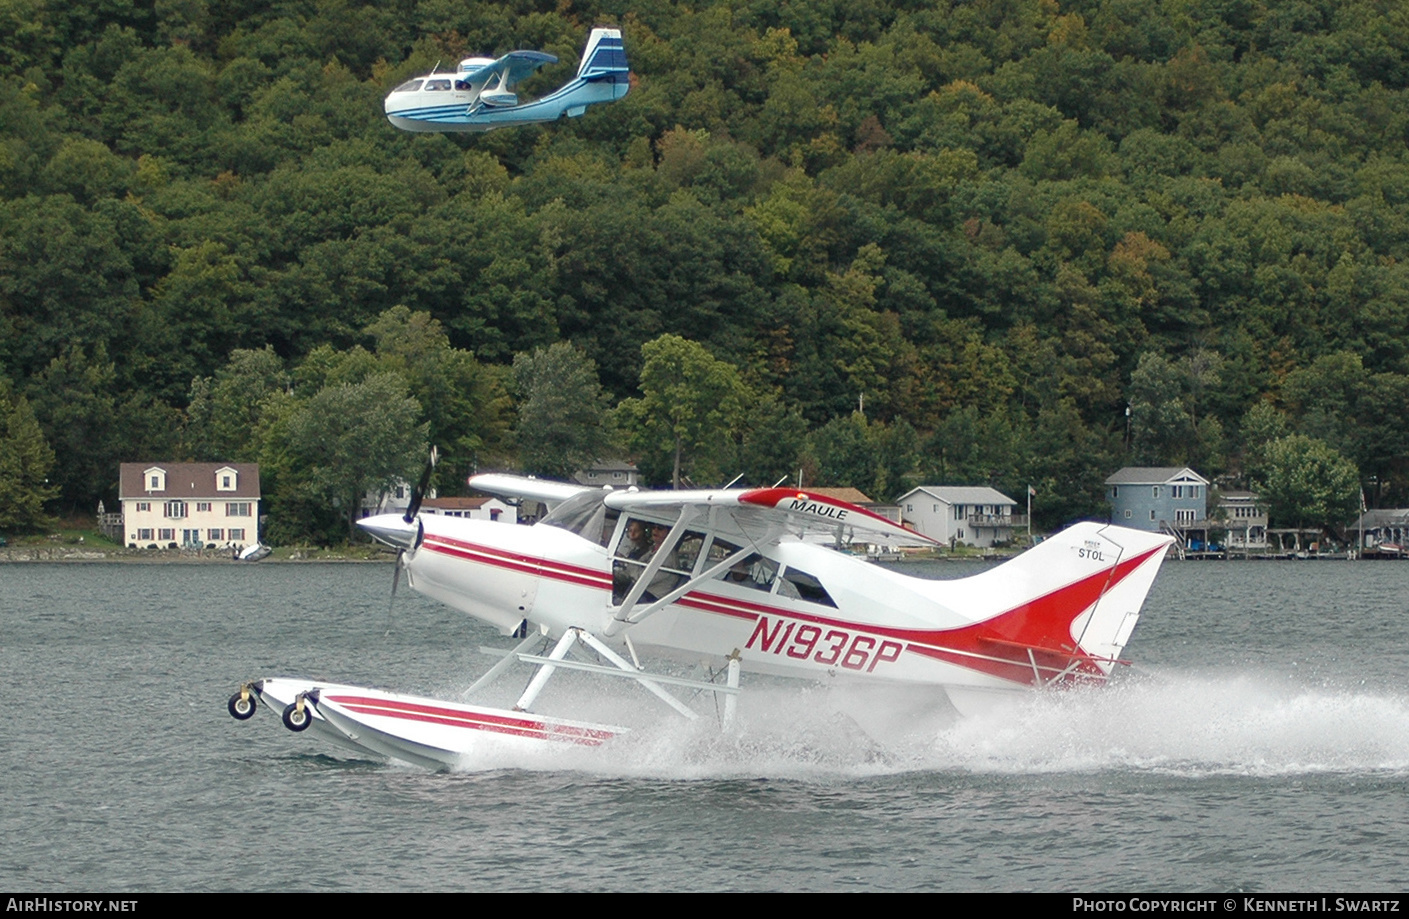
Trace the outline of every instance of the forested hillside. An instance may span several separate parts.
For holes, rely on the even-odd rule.
[[[40,512],[85,512],[115,496],[118,462],[164,458],[261,461],[277,538],[345,534],[348,497],[397,468],[412,478],[427,440],[446,452],[442,493],[478,465],[553,470],[618,445],[660,483],[680,473],[700,485],[796,476],[892,498],[914,481],[991,484],[1019,497],[1033,484],[1039,525],[1102,513],[1101,480],[1121,464],[1194,464],[1205,476],[1266,484],[1312,462],[1373,483],[1370,500],[1404,503],[1409,439],[1409,10],[1402,0],[862,0],[543,3],[424,0],[265,2],[0,0],[0,527],[36,526]],[[573,73],[589,28],[619,25],[634,74],[627,98],[555,124],[460,137],[400,133],[384,120],[380,101],[397,82],[469,55],[542,48],[561,59],[525,86],[527,96],[553,88]]]

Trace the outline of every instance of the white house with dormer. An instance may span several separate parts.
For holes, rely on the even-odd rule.
[[[1017,506],[1015,501],[995,489],[984,486],[922,486],[911,490],[897,499],[904,524],[926,536],[943,543],[961,543],[984,548],[1013,538],[1015,528],[1027,528],[1027,515],[1014,513]]]
[[[259,542],[259,504],[261,496],[258,464],[241,463],[146,463],[121,463],[119,493],[122,510],[122,531],[126,545],[141,548],[216,548],[245,547]]]

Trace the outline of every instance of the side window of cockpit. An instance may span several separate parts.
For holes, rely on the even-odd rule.
[[[789,567],[784,570],[778,589],[778,594],[836,608],[835,603],[817,578],[811,574]]]
[[[447,79],[433,79],[426,82],[425,87],[425,91],[449,91],[451,88],[451,80]]]
[[[454,90],[462,92],[468,91],[471,89],[471,85],[467,82],[463,80],[454,80]]]
[[[420,89],[422,83],[422,79],[412,79],[396,87],[393,91],[395,93],[410,92],[414,92]]]
[[[719,576],[723,580],[727,583],[771,593],[777,573],[778,564],[755,553],[751,553],[737,562]],[[720,560],[728,555],[722,554]]]

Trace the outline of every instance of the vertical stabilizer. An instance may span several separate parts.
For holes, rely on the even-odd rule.
[[[625,86],[629,84],[629,70],[620,29],[596,28],[591,33],[583,55],[577,76],[581,79],[596,82],[608,82]]]

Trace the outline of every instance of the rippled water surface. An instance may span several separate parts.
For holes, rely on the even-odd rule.
[[[1126,654],[1136,663],[1104,690],[1035,696],[978,718],[958,719],[924,691],[745,680],[737,726],[723,734],[709,718],[686,724],[631,686],[600,687],[591,677],[557,676],[539,707],[632,725],[634,732],[608,748],[474,762],[448,775],[330,755],[310,737],[290,734],[266,710],[246,724],[228,718],[224,701],[243,679],[300,675],[454,698],[490,663],[477,647],[506,644],[493,632],[403,588],[389,613],[390,565],[258,565],[0,564],[0,665],[5,669],[0,789],[0,885],[16,890],[912,890],[1398,890],[1409,886],[1409,633],[1409,565],[1389,562],[1166,563]],[[967,569],[939,564],[905,571],[947,578]],[[511,678],[492,702],[510,702],[523,683]]]

